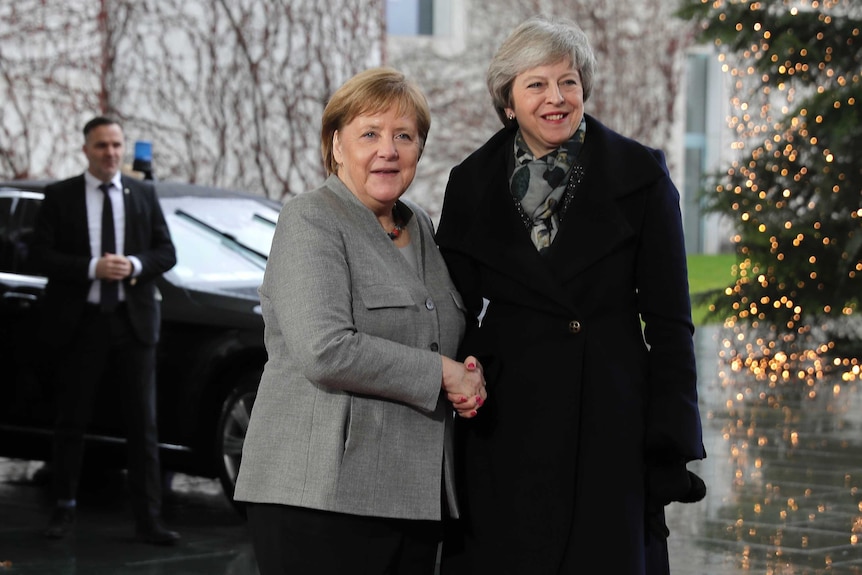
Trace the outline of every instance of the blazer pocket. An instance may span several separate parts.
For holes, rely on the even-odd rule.
[[[413,306],[415,303],[406,287],[381,284],[378,285],[368,286],[362,289],[361,299],[366,308],[370,310],[388,308],[401,308]]]

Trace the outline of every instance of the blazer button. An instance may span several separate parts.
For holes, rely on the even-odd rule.
[[[435,309],[435,305],[432,299],[431,298],[427,298],[425,302],[425,306],[429,311]]]
[[[437,352],[439,351],[439,347],[438,343],[435,342],[430,344],[430,350],[433,352]]]
[[[569,322],[568,326],[570,333],[575,334],[576,334],[580,332],[582,328],[581,323],[577,320],[573,320]]]

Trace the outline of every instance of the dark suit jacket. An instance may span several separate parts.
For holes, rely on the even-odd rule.
[[[489,544],[458,573],[530,573],[535,575],[575,572],[643,573],[647,468],[671,463],[684,474],[684,462],[703,457],[685,254],[678,194],[669,177],[662,154],[621,136],[588,116],[585,143],[579,158],[586,172],[547,256],[539,255],[517,213],[507,182],[512,167],[514,129],[504,129],[451,172],[436,238],[465,304],[475,312],[489,301],[481,326],[470,324],[460,354],[476,354],[484,365],[489,397],[476,419],[457,421],[457,444],[463,451],[458,465],[465,473],[460,487],[468,532]],[[614,547],[614,557],[595,551]]]
[[[81,175],[51,185],[46,188],[45,197],[36,222],[31,261],[34,270],[48,278],[44,307],[44,335],[48,343],[61,345],[70,338],[83,315],[91,282],[87,275],[91,255],[85,196],[85,178]],[[176,256],[167,225],[154,189],[149,183],[123,176],[122,180],[125,217],[125,232],[124,245],[125,255],[137,256],[143,266],[140,276],[124,279],[124,289],[128,312],[136,335],[142,343],[153,345],[159,340],[160,308],[154,280],[176,264]]]

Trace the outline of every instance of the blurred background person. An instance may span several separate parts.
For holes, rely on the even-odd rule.
[[[504,128],[450,172],[437,239],[456,285],[476,321],[469,322],[462,349],[481,360],[490,395],[480,417],[456,422],[456,444],[462,501],[462,533],[445,538],[443,572],[449,574],[536,575],[596,573],[627,575],[668,572],[664,505],[673,500],[690,501],[704,497],[704,484],[685,468],[688,461],[703,458],[685,252],[678,193],[669,176],[663,154],[617,134],[583,112],[592,88],[595,59],[585,34],[571,21],[561,18],[533,17],[516,28],[491,59],[486,82]]]
[[[289,573],[339,574],[433,574],[443,516],[458,514],[453,484],[451,432],[453,412],[472,419],[485,398],[484,381],[473,357],[462,363],[453,360],[465,326],[464,308],[435,245],[431,220],[418,206],[401,197],[413,180],[431,122],[426,100],[417,87],[396,70],[378,67],[356,75],[334,93],[322,117],[321,144],[328,177],[320,187],[289,200],[281,212],[260,293],[268,355],[245,442],[235,498],[246,502],[249,524],[261,575]]]
[[[160,324],[160,304],[154,280],[176,264],[175,250],[153,186],[120,173],[125,147],[123,130],[116,120],[98,116],[85,124],[83,151],[89,164],[86,173],[48,186],[36,221],[32,252],[33,268],[48,278],[44,303],[44,338],[57,360],[56,380],[57,412],[52,466],[56,504],[44,535],[51,538],[64,538],[75,526],[76,499],[84,448],[84,437],[101,384],[120,389],[128,446],[128,478],[138,538],[149,543],[167,545],[177,542],[179,534],[165,527],[161,519],[162,488],[157,429],[155,367]]]

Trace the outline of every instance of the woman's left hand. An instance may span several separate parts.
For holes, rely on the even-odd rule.
[[[452,404],[459,416],[467,418],[475,417],[478,413],[478,409],[483,405],[487,398],[487,393],[480,363],[475,357],[469,356],[462,364],[443,356],[443,381],[442,385],[447,394],[447,398]]]

